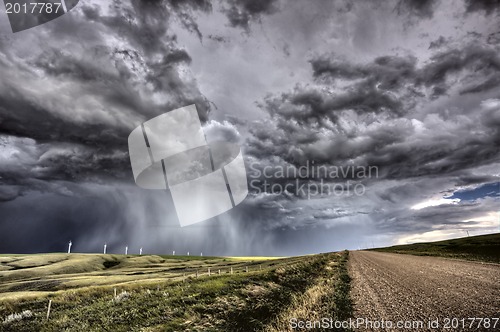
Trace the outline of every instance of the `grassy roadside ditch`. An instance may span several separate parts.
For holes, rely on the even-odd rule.
[[[342,253],[336,254],[336,258],[331,256],[325,268],[320,275],[315,281],[304,293],[295,295],[290,306],[279,315],[269,326],[266,330],[272,332],[295,331],[349,331],[348,329],[338,328],[339,329],[332,328],[332,322],[338,322],[345,321],[352,317],[353,311],[352,302],[350,296],[350,285],[351,279],[348,273],[347,264],[349,254],[347,250]]]

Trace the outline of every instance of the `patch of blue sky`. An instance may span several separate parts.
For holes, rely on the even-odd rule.
[[[500,198],[500,181],[495,183],[489,183],[473,189],[456,191],[453,195],[446,198],[451,199],[457,198],[461,200],[472,201],[482,198],[489,197],[496,197]]]

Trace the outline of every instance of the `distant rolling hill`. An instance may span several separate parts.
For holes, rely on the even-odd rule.
[[[435,242],[427,242],[404,245],[400,245],[382,248],[375,248],[370,250],[385,252],[389,252],[405,254],[410,254],[424,256],[437,256],[453,258],[457,258],[471,260],[477,260],[498,263],[500,263],[500,233],[486,235],[474,236]]]

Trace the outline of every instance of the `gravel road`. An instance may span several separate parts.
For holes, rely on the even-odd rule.
[[[471,262],[441,258],[361,251],[350,251],[349,267],[352,278],[352,298],[354,302],[354,317],[368,319],[355,330],[370,331],[500,331],[500,265],[476,262]],[[478,319],[473,320],[467,318],[490,318],[490,325],[485,319],[480,323]],[[383,329],[382,319],[386,322]],[[402,325],[398,328],[396,324],[408,324]],[[492,327],[496,320],[496,327]]]

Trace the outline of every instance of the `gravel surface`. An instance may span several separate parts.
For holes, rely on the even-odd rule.
[[[500,331],[500,265],[496,264],[455,260],[441,258],[361,251],[350,252],[349,267],[352,278],[352,298],[354,302],[354,318],[369,320],[357,326],[356,330],[369,331]],[[488,327],[487,320],[480,321],[468,318],[489,318],[491,323]],[[398,323],[408,325],[397,328]],[[496,327],[492,327],[496,320]],[[384,327],[382,320],[386,322]]]

